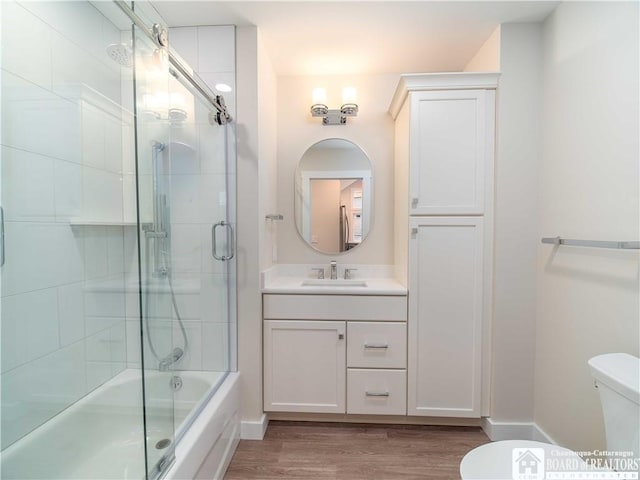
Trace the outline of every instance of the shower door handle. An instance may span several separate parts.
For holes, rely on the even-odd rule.
[[[226,261],[230,260],[234,257],[235,253],[235,236],[234,232],[233,227],[230,223],[223,221],[217,223],[212,226],[212,256],[217,260],[222,261]],[[218,255],[217,250],[217,244],[216,231],[218,227],[222,227],[227,229],[227,235],[228,255]]]

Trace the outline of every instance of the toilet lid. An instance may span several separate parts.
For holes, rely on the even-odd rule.
[[[569,465],[575,465],[586,466],[585,462],[573,451],[559,446],[541,442],[522,440],[508,440],[489,443],[476,448],[467,453],[460,464],[460,475],[463,480],[512,480],[518,472],[533,474],[541,472],[545,464],[544,459],[561,459]],[[544,475],[540,477],[528,477],[531,478],[544,478]]]

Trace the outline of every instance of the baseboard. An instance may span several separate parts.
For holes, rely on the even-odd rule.
[[[558,443],[539,426],[535,422],[532,426],[532,440],[558,445]]]
[[[482,417],[482,428],[487,435],[492,441],[511,440],[533,440],[553,444],[558,444],[534,422],[504,422],[496,421],[488,417]]]
[[[241,423],[240,438],[243,440],[263,440],[268,424],[268,418],[266,414],[263,414],[259,421],[242,421]]]

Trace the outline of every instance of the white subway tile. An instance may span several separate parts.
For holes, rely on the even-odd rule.
[[[172,246],[172,267],[175,272],[199,272],[201,267],[201,255],[202,253],[200,241],[200,225],[194,224],[173,224],[171,228],[172,232],[171,242]]]
[[[138,246],[137,229],[134,227],[124,228],[124,259],[125,271],[127,274],[127,284],[131,286],[134,282],[136,286],[138,282]]]
[[[46,413],[35,410],[30,402],[34,377],[32,364],[27,364],[2,374],[0,378],[2,383],[1,396],[2,408],[0,412],[2,426],[1,445],[3,449],[26,434],[40,424],[47,420]]]
[[[24,303],[22,300],[24,294],[2,297],[1,347],[1,362],[2,372],[5,372],[25,363],[28,361],[27,347],[28,339],[28,329],[27,322],[22,319],[22,312]]]
[[[140,332],[140,325],[139,321],[126,321],[126,356],[128,368],[140,368],[141,364],[141,355]]]
[[[105,113],[87,102],[82,102],[82,164],[100,169],[105,169]]]
[[[136,173],[135,154],[135,149],[134,128],[131,122],[125,122],[122,126],[122,171],[126,174],[134,175]]]
[[[171,174],[198,174],[200,171],[200,162],[198,153],[197,130],[195,124],[190,123],[188,124],[182,124],[178,127],[172,127],[171,134],[172,141],[170,145],[170,152]]]
[[[89,280],[104,277],[108,274],[107,244],[106,231],[106,227],[89,226],[81,228],[81,235],[84,245],[83,254],[84,252],[84,279]]]
[[[2,152],[3,203],[5,219],[11,221],[50,222],[55,220],[54,197],[54,178],[53,159],[21,150],[3,147]]]
[[[3,144],[31,152],[75,162],[80,162],[80,128],[79,109],[77,105],[6,71],[2,70],[2,138]]]
[[[53,161],[54,173],[55,209],[56,221],[63,222],[80,217],[82,210],[82,180],[81,165],[57,159]]]
[[[198,175],[174,175],[171,179],[171,208],[172,222],[179,223],[197,223],[199,218],[198,212],[200,201],[200,180]]]
[[[114,326],[110,330],[110,358],[113,377],[126,368],[126,322],[122,321]]]
[[[123,217],[123,192],[122,177],[119,175],[89,167],[83,167],[82,171],[83,179],[83,208],[82,217],[91,220],[99,222],[121,222]]]
[[[108,275],[124,274],[124,240],[123,227],[119,227],[111,226],[106,229],[107,243]],[[124,277],[122,281],[124,285]]]
[[[223,322],[227,320],[229,307],[228,302],[228,276],[223,274],[213,275],[202,274],[201,279],[200,304],[201,318],[202,322]]]
[[[100,332],[85,338],[86,358],[85,362],[86,366],[87,386],[88,392],[99,386],[111,378],[112,374],[111,359],[111,338],[109,328]]]
[[[52,41],[51,46],[53,63],[52,76],[52,88],[58,95],[79,103],[82,96],[101,89],[103,65],[78,45],[71,41],[61,34],[54,31],[52,35]]]
[[[34,360],[40,357],[56,350],[59,346],[58,302],[57,295],[57,289],[51,288],[21,295],[23,303],[19,312],[19,321],[25,321],[27,324],[27,332],[28,336],[27,347],[28,360]]]
[[[203,370],[212,371],[227,371],[229,367],[229,325],[226,323],[202,323],[202,366]]]
[[[202,330],[200,322],[187,321],[183,321],[183,325],[186,333],[187,341],[186,349],[185,350],[184,336],[177,320],[173,322],[173,346],[184,350],[184,355],[178,363],[173,367],[179,370],[202,370]]]
[[[3,268],[3,293],[9,295],[41,289],[82,280],[82,249],[81,240],[74,237],[72,230],[68,225],[56,224],[45,224],[26,222],[5,222],[5,236],[6,262]]]
[[[137,219],[136,198],[136,175],[124,174],[122,176],[123,200],[123,221],[126,223],[135,223]]]
[[[47,412],[47,419],[51,418],[86,394],[86,382],[83,362],[84,352],[83,342],[76,342],[32,363],[34,374],[34,384],[31,401],[35,409]]]
[[[200,157],[201,173],[206,174],[225,174],[227,169],[226,133],[224,127],[216,125],[199,124],[199,153]]]
[[[171,46],[194,70],[198,71],[198,48],[197,27],[177,27],[169,29],[169,42]]]
[[[83,282],[80,282],[58,287],[58,306],[60,337],[60,346],[66,346],[83,339],[85,335],[85,324],[84,303]]]
[[[197,70],[200,72],[230,72],[235,71],[235,26],[213,26],[211,27],[198,27],[198,65]]]
[[[36,84],[48,89],[51,87],[51,35],[50,28],[37,17],[15,2],[4,2],[2,16],[2,68],[12,72]]]
[[[105,165],[105,169],[113,173],[119,174],[123,173],[123,129],[122,122],[111,115],[105,113],[104,122],[104,146],[105,150],[104,155]]]
[[[204,174],[199,176],[199,188],[200,196],[198,206],[198,219],[199,223],[212,224],[217,222],[226,218],[227,205],[226,198],[226,177],[223,175],[214,175]]]

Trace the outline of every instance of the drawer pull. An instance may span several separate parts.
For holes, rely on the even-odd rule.
[[[364,346],[365,349],[387,349],[389,348],[388,344],[373,344],[365,343]]]
[[[368,397],[389,397],[391,393],[387,392],[373,392],[365,391],[365,395]]]

